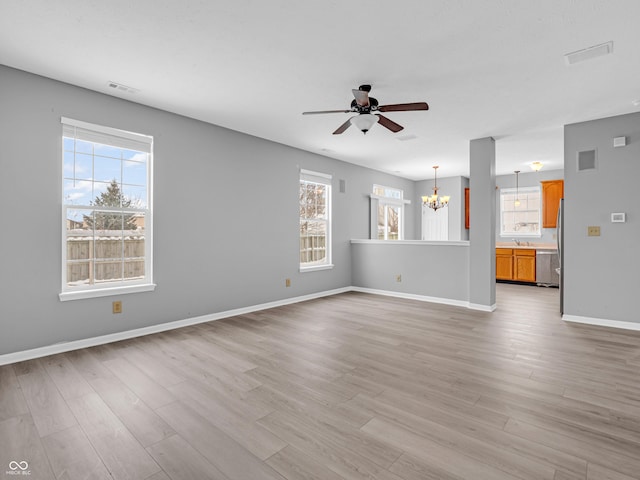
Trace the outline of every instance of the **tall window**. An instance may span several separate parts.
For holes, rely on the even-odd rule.
[[[541,194],[540,187],[522,187],[518,189],[516,197],[516,188],[503,188],[500,192],[500,212],[501,236],[541,236]],[[519,199],[519,205],[515,201]]]
[[[320,173],[305,170],[301,170],[300,176],[299,197],[300,227],[300,271],[332,267],[331,260],[331,176]]]
[[[70,119],[62,118],[63,170],[62,186],[63,198],[63,211],[62,292],[59,299],[64,300],[148,290],[152,289],[151,228],[151,183],[152,137]]]
[[[384,240],[403,240],[403,230],[402,226],[404,209],[403,191],[399,189],[373,184],[373,195],[377,200],[377,239]]]

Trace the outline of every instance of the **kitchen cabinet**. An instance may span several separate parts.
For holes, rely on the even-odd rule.
[[[513,249],[496,248],[496,279],[503,280],[513,280]]]
[[[464,202],[465,222],[465,229],[469,229],[469,213],[470,193],[470,189],[465,187],[464,192],[464,198],[465,204]]]
[[[564,180],[552,180],[548,181],[541,181],[542,195],[542,228],[556,228],[557,214],[560,202],[560,199],[564,198]]]
[[[536,282],[536,249],[514,249],[514,280],[526,282]]]
[[[536,282],[536,249],[528,249],[516,248],[512,249],[506,248],[496,248],[496,279],[501,280],[506,280],[526,282]]]

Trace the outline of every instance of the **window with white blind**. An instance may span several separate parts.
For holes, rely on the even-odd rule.
[[[331,183],[332,177],[323,173],[301,170],[299,187],[300,243],[300,271],[305,271],[332,268],[331,257]]]
[[[500,191],[500,223],[501,227],[500,232],[500,236],[541,236],[541,188],[537,187],[503,188]]]
[[[61,300],[68,300],[152,290],[152,198],[151,194],[153,137],[88,123],[62,117],[62,213],[63,231]]]

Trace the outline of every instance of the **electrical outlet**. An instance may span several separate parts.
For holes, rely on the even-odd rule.
[[[397,276],[396,274],[396,282],[402,282],[402,277],[399,273]]]
[[[291,279],[287,278],[285,280],[285,287],[290,287],[291,285]]]
[[[112,312],[113,314],[117,314],[122,313],[122,302],[120,301],[116,301],[112,302]]]
[[[588,229],[588,236],[600,236],[600,227],[598,226],[589,226]]]

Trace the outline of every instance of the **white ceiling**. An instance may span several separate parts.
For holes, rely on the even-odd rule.
[[[432,165],[440,164],[439,177],[468,174],[469,139],[493,136],[497,141],[497,174],[519,170],[527,171],[531,161],[542,161],[547,169],[563,168],[563,124],[639,111],[633,101],[640,99],[640,2],[636,0],[515,0],[261,0],[1,0],[0,5],[0,63],[118,97],[167,110],[291,146],[417,180],[433,177]],[[353,126],[340,136],[331,134],[351,114],[301,115],[302,110],[347,109],[353,97],[350,90],[364,83],[373,84],[371,95],[384,104],[427,101],[431,110],[384,114],[406,128],[395,135],[378,124],[365,136]],[[570,66],[565,63],[564,54],[613,40],[613,54]],[[140,90],[136,93],[121,93],[108,87],[111,80]]]

